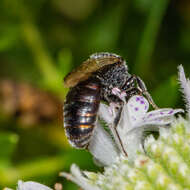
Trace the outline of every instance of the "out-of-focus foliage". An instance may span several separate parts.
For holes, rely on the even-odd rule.
[[[126,0],[111,1],[99,0],[35,0],[31,1],[21,0],[0,0],[0,81],[8,81],[10,82],[3,87],[1,82],[0,91],[0,188],[5,186],[14,187],[18,179],[27,180],[34,180],[52,186],[57,182],[61,182],[64,189],[76,189],[76,186],[57,177],[59,171],[68,170],[71,163],[76,162],[82,169],[97,170],[89,153],[83,150],[74,150],[67,143],[62,125],[62,112],[61,108],[68,89],[63,87],[63,79],[66,74],[86,59],[89,55],[98,51],[105,51],[117,53],[127,59],[130,72],[137,74],[142,77],[159,107],[181,107],[176,75],[178,65],[182,63],[188,75],[190,71],[190,0],[173,1],[165,0],[136,0],[132,1]],[[54,113],[48,115],[53,109],[57,108]],[[23,86],[27,86],[28,91]]]

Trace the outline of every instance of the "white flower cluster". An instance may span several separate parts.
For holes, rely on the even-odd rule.
[[[122,162],[130,162],[135,160],[135,164],[145,162],[144,158],[138,157],[140,161],[136,160],[137,154],[139,152],[144,152],[147,148],[147,143],[155,138],[151,138],[145,139],[144,132],[156,131],[160,132],[165,129],[166,130],[175,119],[174,114],[184,111],[181,109],[174,109],[170,108],[158,109],[148,112],[149,104],[145,98],[141,96],[133,96],[128,102],[124,104],[119,120],[120,121],[115,122],[116,114],[117,110],[112,110],[110,113],[110,108],[102,103],[100,107],[99,117],[107,123],[112,134],[113,138],[111,138],[110,134],[104,130],[100,123],[97,124],[92,140],[89,147],[90,152],[92,153],[96,161],[101,164],[110,167],[105,167],[105,171],[104,175],[99,175],[89,172],[81,172],[77,166],[73,164],[71,167],[71,174],[68,174],[62,171],[61,175],[74,182],[85,190],[95,189],[100,190],[103,185],[108,186],[104,189],[109,189],[109,184],[121,185],[123,182],[126,190],[128,185],[130,190],[134,188],[125,180],[119,178],[119,177],[123,178],[125,175],[119,175],[128,171],[134,171],[126,174],[127,177],[137,178],[135,170],[128,170],[129,164],[122,164]],[[189,79],[186,79],[182,66],[179,66],[179,79],[184,95],[187,105],[187,112],[190,116],[190,84]],[[145,189],[152,189],[146,186],[146,180],[140,179],[135,189],[142,189],[141,186],[146,187]],[[118,182],[112,183],[114,180],[113,176],[117,176]],[[163,175],[159,178],[160,182],[166,179],[162,179]],[[156,145],[152,146],[152,150],[156,149]],[[105,175],[109,173],[111,178]],[[171,190],[173,186],[172,183],[170,183]],[[187,167],[183,165],[182,170]],[[168,133],[163,133],[162,136],[166,135]],[[92,181],[98,182],[93,184]],[[112,175],[114,171],[116,175]],[[114,189],[122,189],[118,187]],[[179,139],[176,134],[176,139]],[[120,174],[117,175],[117,170]],[[117,163],[121,166],[120,168]]]
[[[172,122],[172,126],[170,129],[166,128],[160,128],[160,134],[159,139],[155,140],[156,139],[152,136],[147,137],[144,144],[146,150],[146,154],[142,153],[138,153],[132,164],[125,156],[119,157],[113,164],[108,167],[105,167],[105,170],[103,174],[84,171],[80,171],[80,170],[76,165],[72,165],[71,170],[71,174],[67,174],[63,173],[61,175],[65,176],[76,183],[80,186],[85,190],[153,190],[157,189],[170,190],[179,190],[190,189],[190,163],[189,159],[190,155],[190,122],[185,120],[180,117]]]
[[[115,109],[110,113],[110,109],[107,105],[103,104],[100,105],[100,110],[99,114],[100,118],[104,120],[107,124],[111,132],[112,138],[109,133],[105,131],[102,125],[98,122],[94,133],[89,146],[89,150],[93,155],[96,161],[97,161],[104,166],[110,165],[114,163],[116,159],[122,155],[128,156],[128,160],[133,160],[136,156],[137,151],[143,151],[143,143],[145,136],[145,132],[158,131],[160,127],[165,127],[172,122],[175,114],[184,111],[181,109],[175,109],[169,108],[159,109],[152,111],[148,112],[149,107],[149,103],[144,97],[140,96],[134,96],[126,103],[125,103],[121,112],[118,123],[114,121],[117,116]]]
[[[180,122],[176,123],[174,115],[184,110],[178,109],[166,108],[149,111],[149,103],[143,96],[133,96],[127,103],[125,102],[122,110],[118,111],[116,107],[110,107],[104,104],[100,104],[99,118],[106,123],[110,131],[105,130],[104,126],[98,121],[89,146],[89,150],[92,154],[96,162],[101,165],[106,166],[104,174],[97,174],[92,172],[82,171],[74,164],[71,167],[71,174],[63,172],[59,175],[63,176],[77,184],[84,190],[133,189],[138,190],[161,189],[180,189],[189,188],[190,184],[190,170],[187,162],[189,160],[190,152],[189,139],[190,135],[189,124],[185,124],[184,120],[180,118]],[[179,79],[186,103],[187,113],[190,118],[190,81],[185,76],[184,71],[182,66],[179,66]],[[33,182],[23,182],[19,181],[17,190],[51,190],[51,189],[43,185]],[[160,133],[159,139],[155,140],[153,136],[145,136],[146,132],[155,132],[155,131]],[[181,135],[186,130],[186,142]],[[182,188],[177,184],[180,180],[184,183]],[[171,122],[175,127],[169,130],[169,129]],[[122,92],[118,91],[120,97],[122,98],[123,96]]]

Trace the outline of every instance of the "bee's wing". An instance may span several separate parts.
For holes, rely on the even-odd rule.
[[[91,58],[82,63],[80,66],[68,74],[64,79],[64,83],[65,87],[72,87],[79,83],[80,82],[85,80],[94,72],[107,65],[112,64],[119,62],[121,62],[121,58],[117,57],[102,57],[97,59]]]

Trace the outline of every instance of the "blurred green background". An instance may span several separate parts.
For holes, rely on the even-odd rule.
[[[156,103],[161,107],[184,107],[180,96],[177,78],[177,66],[183,63],[186,73],[190,75],[190,0],[159,0],[155,1],[151,0],[115,0],[35,0],[31,1],[21,0],[0,0],[0,7],[0,189],[6,186],[14,188],[18,179],[27,180],[34,180],[52,187],[57,182],[63,183],[63,189],[78,189],[78,187],[64,179],[58,177],[59,171],[69,171],[70,163],[77,163],[82,169],[91,170],[102,170],[94,165],[90,154],[85,151],[72,149],[67,143],[62,125],[62,103],[68,90],[63,85],[63,79],[66,74],[87,58],[90,54],[101,51],[114,52],[124,57],[128,62],[130,72],[139,75],[145,82]]]

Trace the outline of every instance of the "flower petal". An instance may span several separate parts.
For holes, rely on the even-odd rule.
[[[19,179],[18,184],[17,190],[52,190],[52,189],[46,186],[36,182],[31,181],[25,182],[24,182],[20,180]]]
[[[128,132],[134,128],[135,124],[141,122],[143,117],[144,117],[149,108],[149,104],[147,100],[144,97],[140,96],[134,96],[130,98],[127,104],[124,104],[123,109],[122,108],[120,119],[116,128],[121,136],[126,136]]]
[[[110,111],[110,107],[102,103],[100,103],[99,111],[98,112],[98,116],[102,119],[108,124],[110,124],[114,122],[114,118]]]
[[[144,124],[148,124],[163,125],[171,123],[171,121],[173,118],[173,117],[176,113],[183,112],[184,112],[183,109],[177,109],[167,108],[163,108],[165,109],[160,109],[156,110],[146,113],[144,117],[142,118],[141,125],[143,122],[143,126]],[[140,123],[136,123],[136,126],[140,125]]]
[[[168,108],[156,110],[146,113],[148,109],[149,104],[145,98],[140,96],[134,96],[129,100],[127,104],[124,104],[123,109],[121,113],[120,119],[116,127],[118,133],[121,140],[122,145],[124,149],[127,153],[129,160],[133,160],[135,158],[137,151],[142,151],[144,142],[145,134],[146,131],[159,131],[160,126],[161,127],[166,127],[166,125],[171,123],[174,119],[174,114],[184,111],[181,109],[174,109]],[[134,105],[135,106],[140,109],[135,112],[134,109]],[[142,99],[144,101],[141,107],[139,103]],[[120,148],[121,152],[123,151]]]
[[[184,66],[180,65],[178,67],[179,72],[178,73],[178,78],[180,83],[182,94],[183,92],[185,103],[186,101],[186,107],[188,114],[189,118],[190,116],[190,80],[188,78],[186,79],[183,67]]]
[[[142,126],[136,127],[126,134],[125,140],[123,140],[123,145],[128,155],[128,159],[131,161],[133,161],[136,157],[138,151],[143,152],[144,152],[144,141],[146,137],[146,132],[159,132],[160,128],[164,128],[167,126],[150,125],[146,125]]]
[[[94,132],[91,138],[90,144],[89,144],[88,148],[91,153],[96,161],[97,163],[98,161],[99,165],[107,166],[113,163],[114,162],[116,157],[119,156],[119,152],[111,137],[103,128],[104,127],[99,124],[101,123],[97,123],[96,128],[95,126]]]
[[[148,110],[149,108],[149,104],[147,100],[142,96],[141,96],[136,95],[129,99],[129,100],[127,104],[130,116],[131,124],[132,122],[134,126],[135,123],[138,123]]]
[[[60,176],[64,177],[70,180],[78,185],[84,190],[102,190],[100,189],[96,186],[95,186],[89,182],[91,181],[86,177],[84,173],[80,171],[80,169],[74,164],[73,163],[71,167],[70,171],[71,169],[71,174],[70,174],[63,172],[60,173]]]

